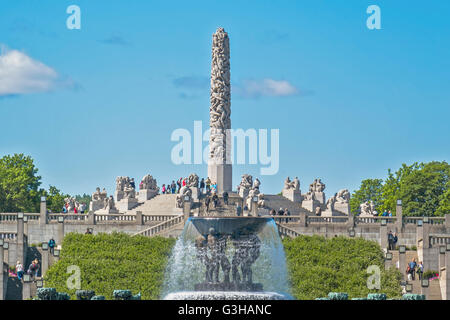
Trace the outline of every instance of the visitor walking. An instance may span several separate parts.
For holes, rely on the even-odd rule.
[[[177,182],[178,189],[177,192],[178,194],[180,191],[182,182],[182,178],[180,176],[180,178]]]
[[[210,194],[211,188],[211,181],[209,177],[208,176],[205,182],[206,188],[206,194]]]
[[[275,209],[273,209],[270,211],[270,215],[272,216],[276,216],[276,212]]]
[[[389,230],[388,235],[388,250],[394,250],[394,237],[391,230],[390,232]]]
[[[51,238],[48,243],[48,245],[50,253],[51,254],[53,255],[54,254],[55,240],[52,238]]]
[[[227,191],[224,191],[223,194],[223,200],[225,205],[229,205],[228,204],[229,195]]]
[[[214,203],[214,208],[216,208],[218,204],[219,199],[216,193],[214,193],[212,197],[213,205]]]
[[[33,278],[38,276],[39,268],[39,264],[38,259],[34,259],[36,260],[33,260],[28,269],[27,273]]]
[[[24,273],[24,270],[23,265],[19,262],[21,261],[17,261],[16,266],[16,270],[17,276],[19,281],[21,281]]]
[[[240,205],[238,201],[236,204],[236,214],[238,217],[241,216],[242,211],[242,207]]]
[[[205,187],[205,182],[203,177],[200,182],[200,191],[202,195]]]
[[[398,238],[397,233],[394,233],[393,242],[393,250],[396,250],[397,242],[398,242]]]
[[[175,194],[176,192],[176,184],[174,180],[172,180],[171,189],[172,194]]]
[[[282,207],[280,207],[280,209],[278,211],[278,215],[280,216],[284,215],[284,211]]]
[[[422,261],[419,261],[419,265],[418,263],[417,268],[416,270],[418,271],[416,271],[419,276],[419,280],[422,280],[424,271],[424,267]]]
[[[134,178],[131,178],[130,183],[131,186],[134,190],[135,188],[135,183]]]
[[[85,231],[86,236],[88,234],[92,234],[92,232],[90,228],[87,228],[86,233]]]
[[[209,212],[209,208],[210,200],[211,200],[209,196],[207,195],[205,199],[206,212],[208,213]]]
[[[166,187],[164,183],[162,186],[162,194],[165,194],[166,192]]]
[[[287,207],[286,209],[285,207],[284,215],[286,216],[290,216],[290,212]],[[289,219],[290,218],[286,218],[286,223],[288,223]]]
[[[407,272],[408,276],[408,280],[415,280],[415,269],[417,265],[416,263],[416,259],[414,257],[411,262],[408,263]]]

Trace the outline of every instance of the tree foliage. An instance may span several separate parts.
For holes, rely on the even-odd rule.
[[[365,297],[369,293],[386,293],[388,297],[401,297],[401,289],[400,284],[401,274],[395,269],[384,270],[384,262],[383,253],[378,243],[360,238],[352,239],[343,237],[327,238],[319,236],[300,236],[293,239],[287,238],[283,240],[291,282],[292,293],[295,298],[310,300],[326,296],[331,292],[347,292],[350,298]],[[366,270],[371,264],[379,267],[381,271],[381,285],[380,290],[368,289],[367,280],[370,275]]]
[[[359,189],[354,191],[350,202],[352,214],[359,213],[359,206],[363,201],[373,200],[378,212],[390,210],[394,213],[397,199],[402,200],[403,208],[403,214],[407,216],[441,216],[450,213],[450,166],[446,161],[440,162],[434,161],[427,163],[414,163],[410,165],[403,164],[394,174],[389,168],[387,177],[384,181],[380,179],[371,179],[363,180]]]
[[[66,283],[71,274],[67,273],[67,267],[73,264],[81,268],[81,290],[93,290],[96,294],[105,296],[107,300],[114,299],[113,294],[114,290],[131,290],[134,294],[141,293],[143,299],[159,299],[162,286],[166,264],[175,240],[171,238],[135,236],[133,237],[123,233],[88,235],[71,233],[64,237],[60,260],[49,269],[46,275],[45,286],[55,288],[59,291],[64,291],[69,293],[74,300],[76,296],[76,289],[68,290]]]
[[[382,204],[383,198],[382,188],[383,188],[383,179],[367,179],[362,181],[359,189],[354,192],[350,199],[351,212],[355,215],[359,212],[359,207],[361,203],[372,200],[377,208]]]
[[[7,155],[0,159],[0,212],[39,212],[39,199],[41,190],[37,190],[41,183],[40,181],[41,177],[37,175],[38,170],[35,166],[31,157],[20,154],[15,154],[11,156]]]

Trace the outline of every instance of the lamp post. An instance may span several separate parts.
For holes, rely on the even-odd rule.
[[[348,235],[349,233],[349,237],[355,237],[355,231],[352,227],[350,230],[349,228]]]

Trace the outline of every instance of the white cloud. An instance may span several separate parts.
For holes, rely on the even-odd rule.
[[[268,78],[261,80],[247,80],[243,82],[243,85],[239,85],[233,88],[235,92],[239,95],[243,97],[250,98],[257,98],[263,96],[289,96],[298,94],[299,90],[294,86],[287,81],[281,80],[279,81]]]
[[[21,51],[15,50],[9,50],[2,46],[0,54],[0,96],[32,93],[50,91],[55,85],[59,77],[56,71],[39,61],[33,59]]]

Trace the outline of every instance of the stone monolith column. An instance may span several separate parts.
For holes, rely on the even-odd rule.
[[[230,117],[231,113],[230,67],[230,54],[229,39],[228,35],[223,28],[218,28],[216,32],[213,36],[212,53],[211,81],[210,104],[210,153],[208,165],[208,176],[213,183],[217,182],[217,191],[219,195],[226,191],[232,191],[231,138],[231,121]]]

